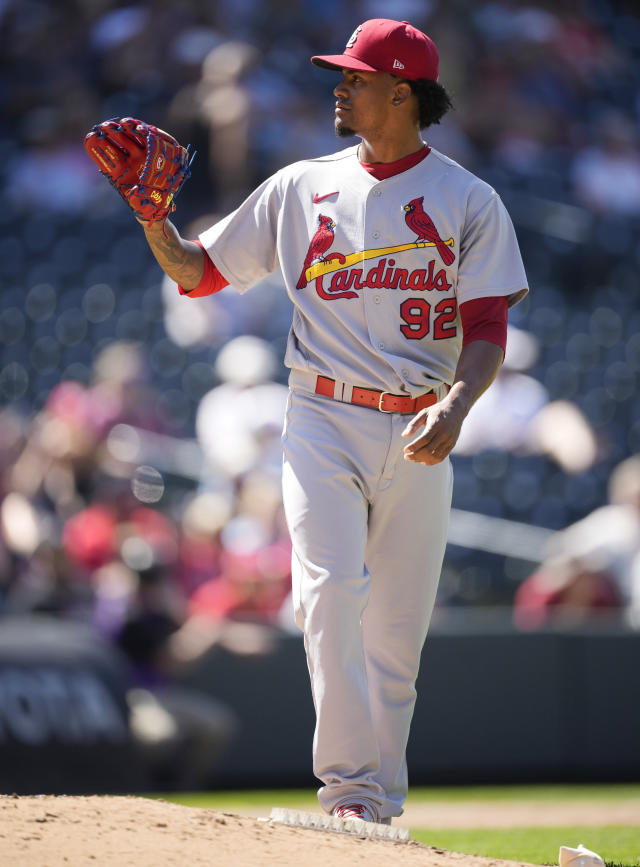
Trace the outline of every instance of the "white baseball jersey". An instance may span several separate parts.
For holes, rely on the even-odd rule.
[[[428,156],[410,170],[378,182],[360,165],[355,146],[332,155],[301,161],[282,169],[257,188],[238,209],[199,236],[220,273],[242,293],[280,265],[295,310],[284,363],[290,368],[376,389],[415,396],[440,383],[452,383],[462,341],[459,305],[468,300],[490,296],[513,296],[512,302],[526,295],[526,277],[512,223],[496,191],[452,160],[432,149]]]

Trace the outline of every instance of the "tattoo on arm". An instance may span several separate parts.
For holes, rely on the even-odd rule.
[[[188,292],[197,286],[201,279],[204,271],[204,254],[199,245],[194,242],[183,239],[171,222],[167,220],[164,224],[160,223],[149,225],[144,225],[145,236],[156,259],[166,274],[178,283]]]

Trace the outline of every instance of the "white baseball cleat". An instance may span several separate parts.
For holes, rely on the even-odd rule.
[[[581,844],[576,848],[561,846],[559,850],[559,867],[604,867],[604,861],[601,856],[585,847]]]

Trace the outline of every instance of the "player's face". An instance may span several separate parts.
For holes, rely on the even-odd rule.
[[[364,72],[342,69],[342,80],[333,91],[336,97],[335,120],[335,132],[339,137],[357,135],[366,139],[379,137],[391,120],[392,100],[397,79],[385,73]]]

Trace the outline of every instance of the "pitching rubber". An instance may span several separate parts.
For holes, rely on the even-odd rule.
[[[362,837],[391,840],[397,842],[406,842],[410,841],[409,829],[369,822],[359,819],[343,819],[325,814],[293,810],[275,807],[271,810],[269,821],[289,826],[349,834]]]

